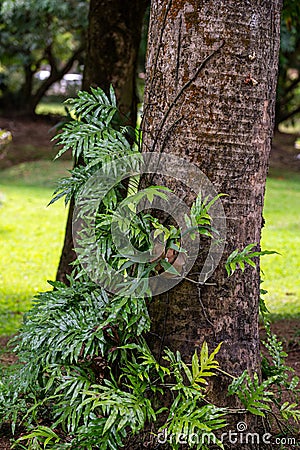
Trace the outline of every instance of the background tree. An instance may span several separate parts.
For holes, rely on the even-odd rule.
[[[88,0],[68,0],[63,2],[58,0],[43,0],[39,1],[29,0],[5,0],[0,7],[0,105],[1,109],[16,111],[29,114],[33,114],[37,105],[50,87],[68,72],[76,62],[82,61],[88,13]],[[50,66],[50,76],[38,84],[35,75],[43,65]]]
[[[84,71],[83,89],[88,90],[92,87],[100,86],[106,93],[112,83],[122,111],[128,117],[128,122],[135,127],[137,115],[136,73],[143,21],[148,0],[91,0],[90,4],[86,59]],[[71,200],[67,222],[64,243],[57,273],[57,280],[67,282],[66,275],[70,274],[72,270],[70,263],[76,258],[73,250],[72,229],[72,219],[74,204]]]
[[[200,346],[204,339],[214,348],[223,341],[220,357],[221,367],[238,376],[246,369],[252,374],[260,368],[258,324],[258,306],[260,294],[260,278],[259,269],[247,268],[244,274],[237,272],[228,280],[224,267],[224,261],[233,250],[244,248],[247,244],[260,242],[264,193],[274,121],[275,99],[279,45],[281,1],[277,0],[272,1],[210,0],[205,2],[178,0],[168,1],[152,0],[149,34],[144,125],[144,151],[173,153],[195,163],[213,183],[217,192],[228,194],[223,200],[227,219],[227,236],[224,257],[210,280],[213,285],[198,285],[185,281],[168,293],[158,297],[151,306],[152,332],[149,342],[157,355],[164,345],[177,349],[189,359],[195,348]],[[223,377],[217,380],[218,404],[227,404],[226,391],[227,379]],[[194,272],[200,272],[203,261],[199,260]],[[154,184],[161,184],[160,180],[155,179]]]
[[[298,1],[294,0],[284,0],[283,7],[283,11],[281,23],[281,45],[279,71],[278,87],[276,107],[276,126],[286,120],[293,121],[300,113],[300,25],[300,5]]]
[[[91,0],[90,4],[89,21],[89,30],[87,47],[88,55],[84,71],[84,77],[83,88],[87,90],[91,87],[100,86],[104,91],[108,91],[110,84],[114,86],[122,110],[129,115],[131,124],[135,124],[136,120],[137,106],[136,77],[138,54],[141,38],[141,29],[146,7],[148,0],[137,1],[127,0],[120,1],[113,0],[102,2],[95,0]]]

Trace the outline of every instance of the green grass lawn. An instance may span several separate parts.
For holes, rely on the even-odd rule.
[[[56,115],[65,116],[66,114],[65,106],[62,101],[60,102],[50,102],[52,103],[43,102],[39,103],[35,111],[38,115],[48,114],[52,114]]]
[[[58,162],[42,161],[31,163],[22,164],[0,172],[0,246],[1,250],[0,267],[0,335],[13,333],[21,323],[22,313],[30,307],[32,298],[37,292],[48,289],[47,279],[54,279],[64,235],[66,212],[63,201],[46,208],[51,197],[57,176],[61,176],[66,173],[66,166],[70,167],[70,162]]]
[[[275,250],[281,253],[281,255],[263,256],[261,265],[264,272],[263,277],[265,281],[262,286],[269,291],[266,300],[271,313],[282,316],[300,316],[300,211],[300,174],[293,174],[282,172],[273,172],[269,178],[267,184],[264,213],[266,222],[263,232],[262,249]]]
[[[1,248],[0,271],[0,335],[14,333],[22,321],[22,313],[28,309],[35,294],[48,288],[47,279],[54,279],[63,241],[66,216],[63,200],[46,208],[51,197],[57,178],[64,176],[71,163],[67,161],[38,161],[40,162],[25,163],[0,172],[0,242]],[[300,231],[299,216],[300,194],[300,175],[290,174],[282,172],[269,178],[267,183],[265,213],[266,225],[263,231],[262,248],[279,251],[281,255],[264,256],[261,261],[265,280],[263,287],[269,291],[266,299],[268,307],[273,314],[283,316],[300,316],[300,287],[299,278],[300,256]]]

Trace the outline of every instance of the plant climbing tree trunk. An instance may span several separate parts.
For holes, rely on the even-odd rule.
[[[114,86],[121,111],[128,116],[129,123],[135,126],[137,114],[136,77],[136,68],[144,14],[149,0],[90,0],[89,25],[87,41],[87,50],[83,80],[83,89],[88,91],[92,87],[100,86],[105,92],[109,90],[110,83]],[[65,238],[56,278],[61,281],[68,282],[66,276],[70,274],[72,270],[70,264],[75,258],[75,253],[73,249],[72,230],[72,219],[74,203],[71,199],[66,228]]]
[[[186,281],[167,293],[156,297],[151,306],[152,328],[149,343],[157,355],[163,345],[180,351],[188,361],[193,352],[206,339],[211,350],[223,341],[219,358],[221,368],[237,377],[246,369],[252,374],[260,371],[258,312],[260,292],[260,272],[248,266],[243,274],[239,270],[228,279],[224,266],[227,257],[236,248],[243,249],[248,243],[260,243],[265,185],[273,128],[279,45],[281,0],[205,0],[152,0],[148,45],[147,74],[143,126],[145,151],[165,152],[177,155],[197,165],[212,182],[217,192],[228,194],[223,200],[227,221],[227,235],[224,253],[221,262],[209,281],[212,285],[202,286]],[[231,400],[226,397],[229,380],[225,375],[214,382],[213,399],[218,405],[230,405]]]

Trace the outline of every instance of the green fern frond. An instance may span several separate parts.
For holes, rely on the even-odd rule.
[[[54,138],[57,144],[62,146],[56,157],[57,158],[70,149],[72,149],[72,154],[76,161],[77,159],[86,152],[91,151],[104,139],[103,135],[113,131],[114,127],[112,123],[114,117],[118,111],[114,92],[111,86],[110,94],[111,98],[108,98],[102,89],[98,88],[91,88],[91,92],[79,91],[77,98],[69,99],[68,102],[75,117],[63,126],[61,133]],[[115,126],[120,127],[121,123]]]
[[[217,375],[216,374],[215,370],[219,368],[219,362],[215,358],[221,347],[222,343],[219,344],[213,352],[210,355],[208,351],[208,346],[205,340],[201,347],[200,356],[196,349],[192,359],[192,372],[186,364],[182,362],[183,367],[186,375],[190,383],[194,386],[198,384],[207,384],[207,380],[204,378],[209,377]]]
[[[180,448],[180,442],[184,436],[186,443],[191,447],[198,449],[203,448],[205,441],[204,435],[210,437],[211,443],[214,443],[223,449],[223,445],[215,436],[214,431],[226,426],[225,415],[225,410],[209,404],[202,405],[202,395],[196,395],[192,398],[182,398],[180,394],[179,394],[171,406],[169,416],[165,424],[160,430],[161,431],[165,430],[169,437],[168,441],[174,450]],[[197,442],[189,442],[189,438],[196,435],[197,435]]]
[[[244,371],[241,376],[237,378],[232,382],[228,388],[229,395],[237,395],[240,400],[247,410],[253,414],[265,417],[265,412],[270,411],[271,409],[268,403],[272,401],[274,394],[273,392],[267,390],[270,386],[276,382],[277,376],[270,377],[266,380],[260,384],[257,373],[255,373],[252,380],[247,371]]]
[[[297,403],[293,403],[285,402],[281,405],[280,412],[284,420],[289,421],[287,420],[292,419],[297,423],[299,423],[300,421],[300,409],[297,409],[298,407]]]
[[[52,448],[59,443],[61,439],[51,428],[44,426],[40,425],[31,432],[17,439],[13,445],[12,449],[19,445],[23,441],[27,441],[27,447],[25,448],[32,449],[40,450],[48,448],[47,447],[49,443]],[[42,442],[42,446],[38,445]]]
[[[278,254],[278,252],[265,250],[263,251],[250,251],[258,244],[252,243],[244,248],[241,252],[237,249],[232,252],[227,259],[225,266],[228,276],[232,275],[238,267],[244,272],[246,263],[252,267],[257,267],[253,259],[260,256],[274,254]]]

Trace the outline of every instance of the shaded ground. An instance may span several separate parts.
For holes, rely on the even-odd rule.
[[[285,319],[274,322],[271,327],[273,333],[277,335],[279,339],[283,342],[284,350],[288,353],[288,357],[286,359],[287,365],[291,367],[295,370],[296,375],[300,377],[300,320],[292,319]],[[262,339],[264,339],[264,334],[262,331]]]
[[[35,119],[17,118],[10,118],[0,117],[0,129],[6,129],[12,133],[12,142],[3,148],[0,147],[0,169],[4,169],[23,162],[33,161],[47,159],[53,159],[57,153],[57,149],[51,141],[51,139],[56,133],[56,125],[60,122],[60,117],[48,117],[50,118],[36,117]],[[70,155],[65,155],[64,158],[70,158]]]
[[[297,136],[293,134],[279,133],[278,131],[273,139],[273,143],[270,160],[270,169],[279,169],[289,170],[295,172],[300,172],[300,141],[297,149],[295,144]]]
[[[12,133],[13,141],[4,149],[0,149],[0,169],[9,167],[16,164],[28,161],[33,161],[41,159],[51,159],[57,154],[57,149],[53,148],[53,144],[50,139],[56,134],[55,126],[60,121],[60,117],[38,117],[34,119],[18,118],[10,118],[0,117],[0,128],[8,130]],[[276,133],[271,154],[270,165],[271,169],[282,169],[298,172],[300,172],[300,148],[295,148],[296,136],[294,134]],[[65,156],[69,159],[69,154]]]
[[[34,120],[29,120],[18,118],[16,119],[0,117],[0,128],[9,130],[12,134],[14,140],[4,149],[0,149],[0,169],[8,168],[13,165],[28,161],[33,161],[43,159],[53,159],[58,150],[52,147],[51,139],[55,133],[54,125],[60,120],[58,118],[54,119],[37,118]],[[296,135],[292,135],[277,133],[274,140],[271,156],[270,165],[271,169],[275,171],[283,169],[295,172],[300,172],[300,149],[295,148]],[[275,322],[272,326],[273,332],[281,338],[288,353],[287,364],[295,369],[296,373],[300,378],[300,321],[294,320],[283,320]],[[7,345],[8,338],[0,338],[0,365],[8,365],[13,364],[16,360],[14,355],[5,350]],[[10,431],[8,425],[0,425],[0,450],[8,450],[11,448],[10,443]],[[64,157],[69,158],[69,154]]]

